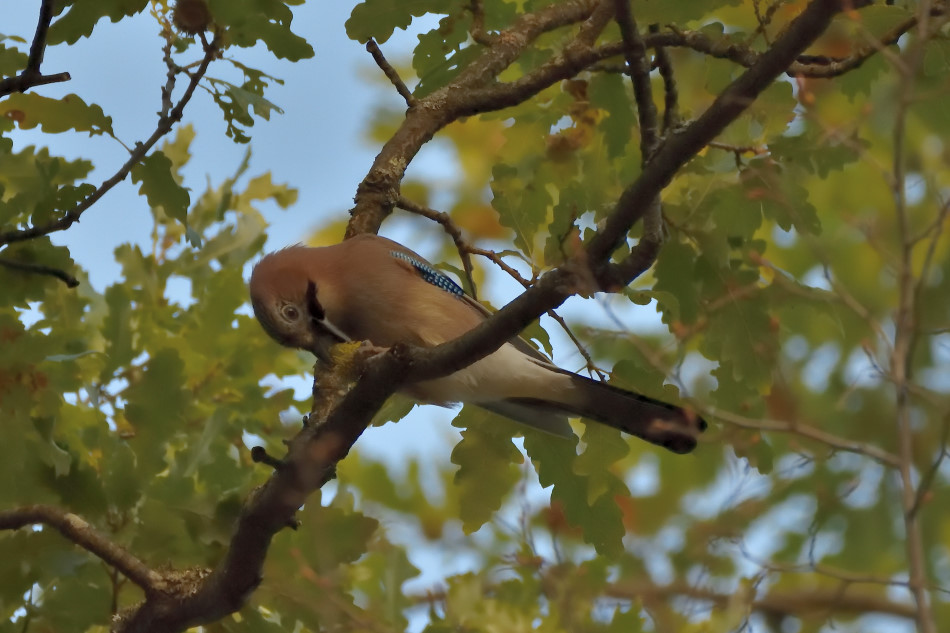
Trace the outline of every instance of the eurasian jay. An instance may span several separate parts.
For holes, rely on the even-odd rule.
[[[456,338],[485,320],[488,310],[466,295],[459,286],[416,253],[384,237],[361,235],[332,246],[316,248],[295,245],[267,255],[254,267],[249,286],[254,313],[265,331],[282,345],[307,350],[326,362],[331,345],[346,341],[367,341],[376,346],[389,347],[397,343],[431,347]],[[614,427],[677,453],[688,453],[696,446],[696,435],[707,427],[705,422],[691,411],[558,368],[524,340],[516,337],[488,356],[448,376],[406,386],[402,392],[419,401],[444,405],[460,402],[474,404],[517,421],[561,435],[572,435],[567,416],[578,416]]]

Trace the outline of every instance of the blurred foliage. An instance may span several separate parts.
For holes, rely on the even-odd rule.
[[[947,227],[950,49],[946,26],[925,43],[913,33],[840,78],[779,80],[672,181],[663,198],[668,238],[654,267],[617,299],[575,303],[575,334],[610,381],[648,394],[689,401],[715,423],[694,455],[682,457],[578,421],[575,440],[547,437],[478,410],[463,410],[454,422],[462,437],[453,450],[434,439],[432,460],[399,468],[352,453],[339,467],[339,480],[301,510],[301,530],[276,536],[261,585],[246,608],[207,631],[405,631],[520,631],[892,631],[896,620],[833,605],[855,594],[883,604],[910,605],[900,480],[893,465],[873,458],[873,448],[899,455],[892,343],[901,293],[912,283],[913,346],[908,365],[913,464],[929,583],[950,588],[950,532],[945,455],[950,412],[950,252]],[[0,258],[74,271],[83,283],[74,291],[55,279],[0,267],[0,482],[0,508],[48,502],[80,515],[151,565],[213,566],[221,557],[244,498],[268,473],[251,463],[246,444],[262,443],[275,455],[309,406],[274,381],[310,372],[310,357],[275,346],[249,315],[242,272],[261,251],[267,230],[257,203],[294,204],[296,190],[240,165],[233,177],[199,190],[183,176],[196,130],[182,125],[131,172],[152,218],[152,248],[128,244],[114,251],[123,274],[102,292],[90,287],[79,263],[47,237],[7,245]],[[576,240],[588,238],[641,168],[635,108],[628,79],[604,67],[553,86],[520,105],[451,124],[438,136],[454,151],[459,170],[452,182],[407,179],[402,193],[422,204],[436,198],[471,242],[494,249],[527,278],[564,262]],[[46,528],[0,534],[0,631],[105,631],[113,611],[141,600],[139,590]],[[83,96],[43,97],[40,90],[0,100],[0,231],[53,221],[92,192],[90,161],[58,157],[45,147],[12,148],[17,129],[113,135],[112,120],[95,102],[95,86],[77,86]],[[367,0],[356,4],[346,29],[352,39],[383,41],[424,14],[438,19],[399,68],[419,98],[441,88],[479,54],[468,1]],[[805,4],[799,0],[769,5],[770,25],[757,28],[766,3],[644,0],[633,5],[641,26],[658,21],[763,51]],[[276,58],[295,61],[314,54],[308,42],[291,30],[291,0],[208,0],[212,28],[226,47],[265,46]],[[151,10],[181,58],[200,55],[199,37],[171,31],[167,1],[65,0],[50,31],[50,45],[65,46],[94,35],[94,25]],[[736,64],[683,48],[670,50],[682,121],[696,117],[741,70]],[[275,77],[241,64],[229,49],[246,83],[205,80],[235,142],[247,142],[255,118],[281,112],[264,95]],[[842,14],[809,53],[847,56],[905,19],[917,3],[902,2]],[[539,38],[500,78],[511,82],[557,55],[568,36],[557,30]],[[494,32],[552,1],[484,0],[484,29]],[[11,75],[26,66],[28,41],[0,35],[0,74]],[[779,594],[832,596],[827,603],[763,611],[754,601]],[[402,119],[402,111],[381,109],[367,125],[367,136],[384,143]],[[470,561],[470,572],[422,586],[447,559]],[[633,315],[656,311],[661,329],[635,333],[623,324]],[[483,289],[500,274],[490,262],[476,259],[475,281]],[[457,272],[458,255],[447,238],[432,259]],[[948,592],[935,591],[935,618],[950,630]],[[558,326],[545,318],[529,335],[547,348]],[[400,419],[411,405],[394,399],[377,421]],[[323,244],[341,229],[335,223],[311,239]],[[920,68],[907,65],[916,46],[923,46]],[[661,106],[664,86],[654,74],[654,96]],[[482,299],[501,305],[508,297],[488,291]],[[618,38],[612,24],[601,39]]]

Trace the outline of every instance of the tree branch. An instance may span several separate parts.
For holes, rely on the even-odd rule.
[[[0,246],[11,243],[33,239],[40,236],[67,229],[74,223],[79,221],[82,214],[106,194],[113,187],[124,180],[136,164],[141,161],[152,147],[173,128],[174,124],[181,119],[184,109],[218,51],[216,40],[205,48],[205,53],[197,70],[191,77],[190,82],[181,98],[168,115],[160,117],[156,129],[146,141],[137,143],[128,160],[119,168],[115,174],[106,180],[92,193],[58,219],[42,225],[0,233]]]
[[[858,616],[868,613],[879,613],[910,620],[915,619],[914,605],[889,600],[885,595],[876,593],[817,589],[797,590],[772,590],[752,599],[747,607],[754,611],[786,617],[813,618],[825,619],[836,614]],[[687,598],[711,604],[718,608],[726,608],[735,603],[737,595],[733,592],[723,592],[682,582],[660,585],[648,580],[628,580],[609,584],[601,591],[604,597],[633,602],[671,601],[680,598]],[[441,590],[431,590],[409,597],[416,604],[431,604],[446,600],[446,593]],[[558,579],[550,572],[542,578],[542,585],[551,586]],[[490,593],[494,588],[489,586],[485,591]],[[552,593],[553,589],[547,588],[544,593]]]
[[[783,34],[767,52],[763,53],[751,67],[725,88],[705,112],[687,127],[667,137],[646,166],[638,179],[622,193],[614,209],[606,219],[604,227],[588,244],[587,253],[595,276],[604,288],[625,287],[642,269],[648,258],[643,254],[633,255],[619,265],[613,266],[604,263],[636,221],[640,219],[680,168],[700,151],[744,111],[795,59],[805,49],[825,30],[833,17],[845,7],[841,0],[812,0],[806,8],[787,28]],[[859,0],[848,4],[850,8],[867,4],[869,0]]]
[[[919,633],[936,633],[936,626],[927,589],[927,562],[917,507],[917,495],[914,483],[915,462],[914,457],[915,436],[911,420],[911,406],[909,386],[913,370],[912,358],[916,342],[917,314],[915,309],[916,285],[913,270],[913,250],[916,243],[911,233],[906,197],[905,136],[909,109],[915,98],[916,78],[923,61],[924,47],[929,37],[926,21],[929,14],[929,2],[923,1],[919,9],[920,13],[919,28],[922,36],[911,42],[903,56],[906,63],[902,71],[893,136],[893,169],[892,190],[900,251],[898,267],[898,304],[894,322],[894,342],[891,352],[889,372],[896,387],[896,427],[898,447],[901,501],[904,516],[905,542],[909,573],[909,587],[917,607],[916,621]]]
[[[642,164],[646,163],[659,144],[659,139],[656,107],[653,98],[650,76],[651,64],[647,56],[646,47],[639,33],[635,18],[632,14],[629,0],[615,0],[616,19],[622,35],[624,55],[632,85],[638,113],[641,142]]]
[[[664,106],[663,119],[661,131],[665,134],[674,128],[679,121],[678,102],[678,91],[672,65],[672,61],[666,48],[662,46],[655,46],[655,65],[659,71],[664,84]],[[651,34],[659,33],[659,25],[651,25],[649,30]]]
[[[411,108],[416,104],[416,100],[397,72],[386,59],[375,40],[371,39],[366,43],[366,49],[372,56],[376,63],[406,102],[407,107]]]
[[[845,7],[841,1],[813,0],[791,24],[768,52],[764,53],[752,67],[731,83],[699,118],[681,132],[666,139],[636,181],[624,191],[604,226],[589,243],[583,255],[542,276],[537,283],[474,329],[457,339],[433,348],[412,350],[406,380],[414,381],[438,378],[459,370],[495,351],[540,315],[559,306],[568,297],[582,289],[591,290],[589,278],[592,270],[600,289],[623,288],[638,274],[652,263],[659,248],[658,244],[634,253],[618,265],[606,263],[612,252],[679,169],[746,109],[760,92],[788,67],[795,57],[822,33],[832,18]],[[379,213],[369,213],[364,220],[358,203],[347,231],[348,236],[367,226],[374,230],[393,204]],[[466,104],[465,111],[478,106],[479,99],[459,90],[453,102],[445,104],[448,110],[462,98]],[[418,148],[412,148],[412,154],[399,157],[389,155],[386,160],[397,162],[400,175]],[[418,110],[427,111],[430,96],[420,101]],[[411,110],[400,130],[406,129],[412,115]],[[371,174],[377,169],[385,150],[377,159]],[[393,189],[389,194],[394,200],[398,195]],[[858,0],[862,7],[869,0]]]
[[[35,263],[30,263],[12,260],[4,258],[0,258],[0,267],[4,267],[13,270],[30,274],[38,274],[52,276],[59,279],[65,283],[68,288],[76,288],[79,284],[79,280],[65,271],[53,267]]]
[[[569,0],[520,17],[510,28],[492,38],[492,45],[464,70],[448,85],[417,101],[395,133],[384,145],[368,173],[358,187],[346,234],[347,238],[360,233],[377,233],[382,222],[391,212],[399,195],[399,187],[406,168],[419,150],[438,131],[453,121],[468,113],[467,102],[477,87],[491,84],[499,73],[517,59],[529,43],[545,32],[587,19],[599,4],[593,0]]]
[[[459,254],[465,275],[471,290],[472,297],[477,300],[477,288],[474,278],[472,261],[470,256],[471,248],[462,235],[461,231],[448,214],[418,204],[400,195],[397,201],[396,206],[411,213],[425,217],[440,224],[453,241]]]
[[[787,433],[797,435],[820,443],[839,451],[859,454],[872,459],[890,468],[896,469],[900,467],[900,461],[897,455],[870,444],[837,436],[810,425],[797,422],[789,422],[778,420],[753,419],[718,409],[714,409],[709,412],[720,420],[741,428],[772,432]]]
[[[37,26],[31,47],[26,68],[16,76],[0,80],[0,98],[16,92],[24,92],[32,87],[53,83],[69,81],[71,78],[68,72],[57,73],[50,75],[42,75],[40,68],[44,57],[48,30],[53,16],[54,0],[42,0]]]
[[[260,582],[263,565],[273,536],[294,522],[294,515],[312,492],[321,487],[334,476],[335,464],[345,456],[388,397],[398,388],[406,360],[397,350],[377,355],[373,350],[362,348],[334,360],[334,365],[317,373],[312,412],[307,425],[289,443],[287,456],[265,484],[253,492],[245,504],[224,559],[213,571],[189,575],[177,582],[166,582],[162,590],[147,595],[145,602],[121,619],[113,629],[118,633],[173,632],[213,622],[240,609]],[[179,578],[181,573],[165,575]],[[359,380],[349,389],[358,375]]]
[[[908,619],[915,618],[915,606],[889,600],[882,594],[817,590],[789,591],[774,590],[752,600],[749,605],[752,610],[783,616],[826,618],[830,615],[844,613],[857,616],[867,613],[881,613]],[[686,597],[708,602],[723,608],[732,604],[736,597],[734,593],[723,593],[678,582],[667,585],[656,585],[644,582],[620,582],[608,587],[605,593],[611,597],[629,600],[670,599],[677,597]]]
[[[16,530],[27,526],[41,524],[55,529],[72,542],[93,554],[115,568],[137,585],[145,590],[150,591],[161,585],[161,576],[150,569],[138,559],[98,531],[94,527],[78,516],[55,507],[43,505],[33,505],[0,512],[0,530]]]

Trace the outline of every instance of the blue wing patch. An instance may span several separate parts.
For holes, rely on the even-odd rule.
[[[423,280],[445,291],[458,297],[464,296],[464,292],[462,288],[448,277],[435,269],[427,263],[420,261],[403,252],[394,250],[389,253],[395,257],[410,263],[419,274]]]

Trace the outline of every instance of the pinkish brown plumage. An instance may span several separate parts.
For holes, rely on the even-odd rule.
[[[363,235],[329,247],[315,248],[292,246],[267,255],[255,266],[249,285],[254,312],[267,333],[282,345],[308,350],[326,361],[330,345],[345,340],[367,341],[384,348],[399,342],[430,347],[451,340],[470,330],[486,318],[486,312],[420,256],[393,241],[373,235]],[[566,416],[578,416],[596,420],[680,453],[692,451],[705,422],[687,410],[561,370],[519,339],[461,370],[443,378],[410,385],[403,391],[420,401],[442,404],[458,402],[472,403],[521,422],[559,434],[571,433]]]

